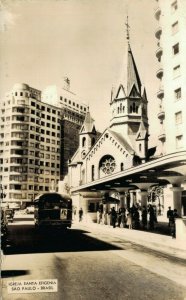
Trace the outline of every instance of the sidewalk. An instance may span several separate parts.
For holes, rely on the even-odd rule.
[[[186,259],[186,243],[183,241],[179,241],[176,239],[172,239],[172,237],[167,235],[164,235],[146,231],[138,230],[133,230],[135,229],[130,230],[126,228],[117,228],[119,227],[114,228],[108,225],[103,225],[95,223],[81,222],[83,223],[75,222],[74,221],[72,228],[82,228],[88,230],[95,230],[100,232],[107,233],[113,237],[117,237],[134,243],[159,252],[171,255],[178,258]]]

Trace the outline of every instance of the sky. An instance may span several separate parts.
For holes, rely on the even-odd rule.
[[[155,55],[156,43],[154,33],[157,26],[154,14],[157,2],[153,0],[0,0],[0,93],[1,99],[6,92],[10,91],[15,83],[26,83],[35,88],[42,90],[49,85],[56,85],[63,88],[65,75],[70,79],[71,89],[78,96],[80,100],[89,106],[91,114],[95,121],[96,129],[102,131],[109,126],[110,114],[110,108],[109,104],[112,86],[116,86],[122,72],[127,44],[126,35],[126,22],[128,14],[130,29],[130,43],[141,80],[146,88],[149,104],[148,108],[150,140],[150,146],[157,145],[158,125],[157,113],[159,104],[156,95],[159,81],[156,77],[157,63]]]

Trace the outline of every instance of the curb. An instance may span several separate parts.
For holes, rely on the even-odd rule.
[[[128,241],[133,242],[137,244],[145,247],[162,253],[171,255],[175,256],[179,258],[186,259],[186,246],[184,242],[178,241],[176,239],[172,239],[171,237],[155,233],[149,232],[145,232],[137,230],[132,230],[120,228],[116,228],[108,227],[94,223],[91,224],[83,222],[81,223],[76,222],[72,225],[76,227],[77,227],[93,229],[99,229],[103,232],[111,234],[113,236],[121,238]],[[141,235],[139,239],[139,236],[136,235]]]

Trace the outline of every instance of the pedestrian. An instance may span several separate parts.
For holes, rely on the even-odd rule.
[[[73,208],[74,220],[76,219],[76,207]]]
[[[98,224],[101,224],[102,222],[102,216],[103,214],[101,209],[99,209],[98,212]]]
[[[83,221],[82,220],[83,214],[83,210],[84,209],[80,208],[79,213],[79,222]]]
[[[122,214],[122,210],[123,209],[119,208],[117,219],[118,219],[118,227],[120,227],[121,223]]]
[[[149,213],[149,229],[153,229],[152,230],[154,229],[155,215],[154,209],[152,205],[150,203],[148,211]]]
[[[126,222],[126,218],[125,213],[126,209],[125,208],[121,208],[121,224],[123,228],[125,228]]]
[[[111,211],[111,215],[112,225],[114,229],[116,227],[117,213],[118,212],[116,212],[114,207],[112,207]]]
[[[129,210],[127,214],[127,219],[126,224],[130,230],[131,228],[132,230],[132,214],[130,210]]]
[[[179,217],[178,212],[177,214],[177,209],[174,209],[170,215],[169,219],[170,225],[171,234],[172,238],[176,238],[176,223],[175,219]]]
[[[147,211],[146,206],[143,206],[142,211],[142,216],[141,214],[142,220],[142,228],[145,229],[146,229],[147,225],[147,216],[148,212]]]
[[[173,211],[169,205],[167,212],[168,224],[169,228],[170,226],[170,217],[172,216],[173,212]]]
[[[134,229],[139,229],[140,225],[139,216],[139,212],[137,207],[136,207],[133,214],[134,225]]]

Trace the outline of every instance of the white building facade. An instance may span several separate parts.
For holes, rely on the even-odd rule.
[[[76,150],[78,141],[77,134],[82,124],[85,117],[87,107],[77,101],[75,105],[71,97],[71,93],[67,90],[62,91],[55,95],[55,102],[47,98],[47,93],[42,94],[42,92],[33,88],[26,84],[15,84],[13,88],[5,97],[1,102],[0,117],[1,117],[0,148],[0,179],[2,200],[9,202],[14,202],[24,204],[33,200],[39,193],[43,193],[51,191],[57,191],[59,181],[65,174],[65,168],[64,167],[72,153]],[[73,142],[74,148],[70,146],[69,140]]]
[[[157,46],[156,55],[158,62],[157,71],[156,75],[159,80],[159,88],[157,95],[160,109],[158,115],[161,126],[159,135],[159,139],[161,143],[159,154],[166,154],[186,150],[186,70],[186,61],[185,57],[186,49],[186,4],[185,0],[172,0],[168,1],[160,0],[157,3],[157,7],[155,11],[155,17],[157,21],[157,27],[155,34],[157,41]]]

